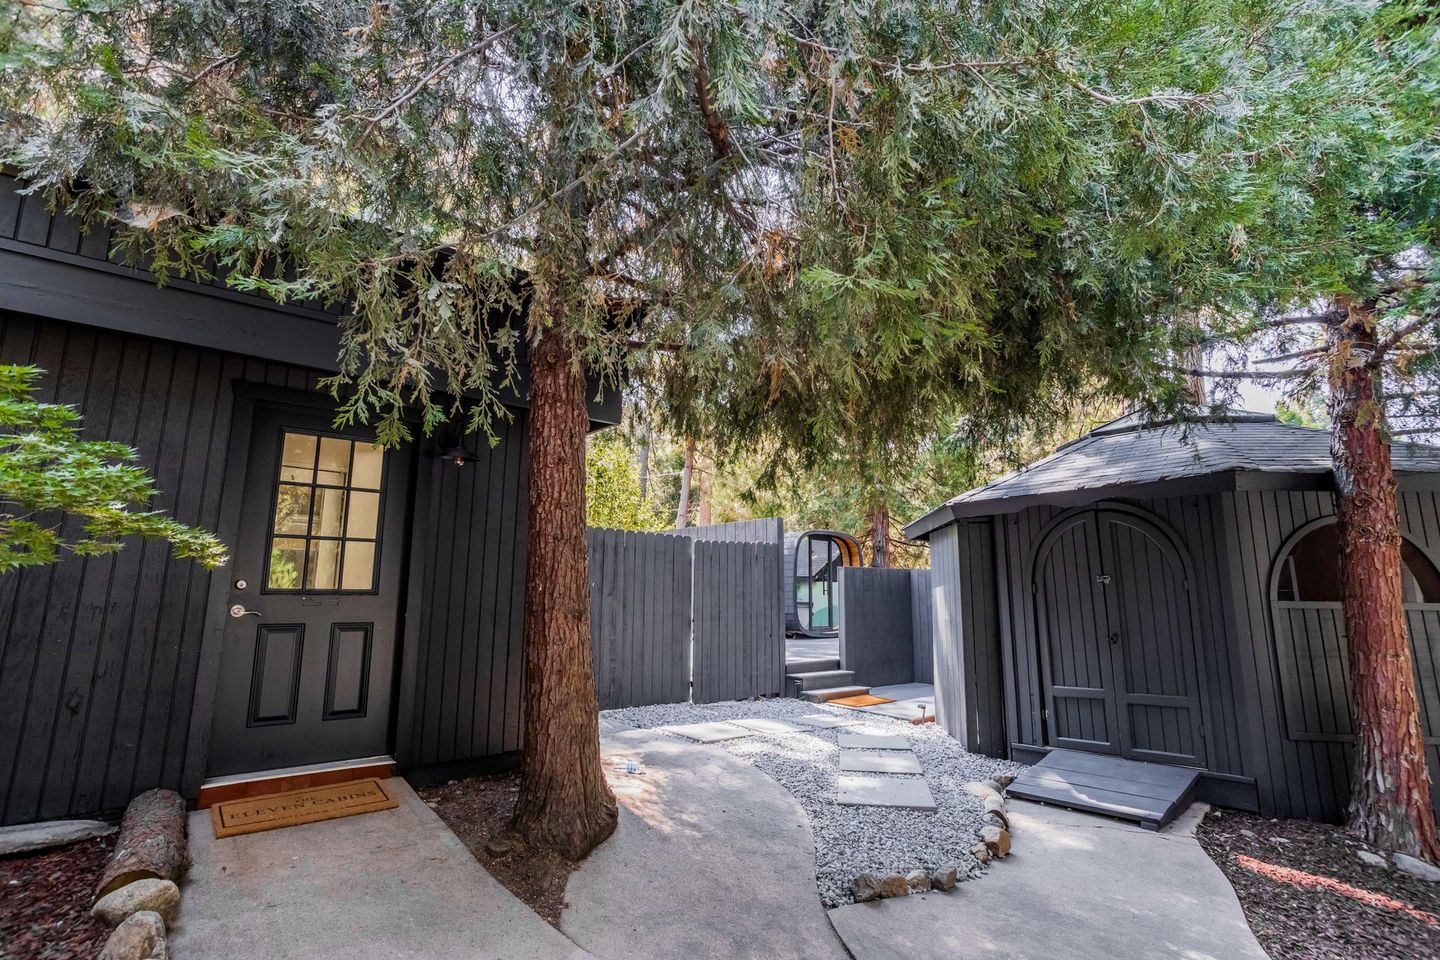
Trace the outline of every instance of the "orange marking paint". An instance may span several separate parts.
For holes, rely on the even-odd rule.
[[[1360,901],[1369,905],[1403,914],[1431,926],[1440,926],[1440,917],[1388,896],[1354,886],[1335,879],[1265,862],[1238,853],[1234,859],[1239,866],[1266,878],[1300,887],[1324,890]]]

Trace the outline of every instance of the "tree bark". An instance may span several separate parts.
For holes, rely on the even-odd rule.
[[[1433,814],[1412,654],[1403,604],[1399,514],[1379,371],[1366,365],[1375,344],[1375,318],[1371,304],[1352,304],[1345,319],[1331,328],[1332,366],[1330,399],[1332,459],[1336,483],[1343,607],[1350,656],[1351,702],[1355,739],[1348,830],[1371,845],[1434,861],[1440,856]]]
[[[651,437],[651,427],[646,422],[641,429],[640,444],[638,455],[638,471],[639,477],[640,499],[642,506],[648,502],[649,496]]]
[[[685,456],[680,481],[679,497],[675,521],[675,529],[682,529],[688,526],[690,509],[691,490],[695,456],[695,442],[693,437],[687,437],[686,441]]]
[[[134,798],[126,808],[115,847],[100,877],[95,894],[96,901],[115,890],[141,879],[162,879],[178,881],[191,864],[187,843],[185,803],[178,793],[163,789],[151,789]]]
[[[583,375],[575,361],[573,345],[559,332],[538,330],[540,321],[533,316],[529,333],[532,370],[529,421],[529,522],[525,602],[525,690],[522,777],[513,820],[514,831],[531,844],[554,850],[572,860],[579,860],[614,831],[618,817],[616,803],[603,774],[596,725],[598,707],[590,642],[584,455],[588,422]],[[552,294],[543,314],[553,318],[566,307]]]
[[[713,461],[702,453],[697,453],[696,459],[698,479],[692,478],[697,497],[696,524],[703,527],[711,524],[713,513]]]
[[[890,566],[890,538],[891,518],[888,506],[882,503],[874,508],[870,514],[870,531],[872,546],[873,566],[879,568],[886,568]]]

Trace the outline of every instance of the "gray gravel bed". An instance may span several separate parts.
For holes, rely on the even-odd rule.
[[[962,789],[964,783],[1023,770],[1023,765],[969,753],[935,724],[916,726],[902,720],[788,699],[705,704],[672,704],[618,709],[601,712],[606,727],[630,726],[648,728],[699,722],[764,717],[786,720],[820,711],[863,720],[858,724],[837,729],[806,728],[805,733],[782,735],[757,734],[696,748],[721,748],[749,762],[780,783],[796,798],[809,817],[816,846],[817,882],[822,902],[828,908],[852,902],[849,886],[858,873],[890,874],[956,865],[962,880],[978,876],[983,870],[969,852],[983,823],[980,801]],[[901,735],[910,741],[939,810],[924,812],[891,808],[844,806],[836,803],[838,756],[837,736],[840,732]]]

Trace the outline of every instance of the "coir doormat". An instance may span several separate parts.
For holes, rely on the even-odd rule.
[[[380,778],[370,778],[218,803],[210,808],[215,837],[221,838],[340,818],[398,807],[398,801]]]
[[[829,704],[856,708],[895,702],[893,698],[888,698],[867,694],[829,700]]]

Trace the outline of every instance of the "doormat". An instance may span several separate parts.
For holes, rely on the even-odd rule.
[[[215,837],[221,838],[340,818],[398,807],[399,803],[380,778],[370,778],[218,803],[210,808]]]
[[[828,701],[829,704],[857,708],[895,702],[893,698],[880,697],[870,694],[865,694],[836,699]]]

